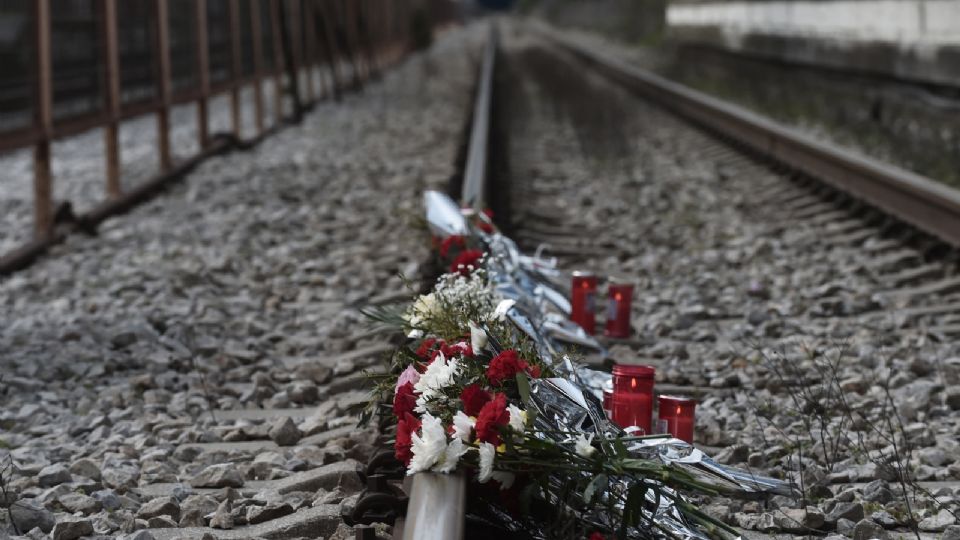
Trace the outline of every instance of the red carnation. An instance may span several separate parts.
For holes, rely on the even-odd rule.
[[[438,342],[443,346],[443,340],[439,340],[435,338],[426,338],[420,345],[416,351],[417,356],[424,360],[428,360],[431,356],[431,350]]]
[[[501,384],[506,380],[512,379],[516,374],[527,369],[528,365],[524,360],[520,359],[515,350],[505,350],[492,359],[486,371],[486,375],[491,384],[497,386]]]
[[[398,422],[395,444],[395,457],[406,466],[408,465],[413,456],[412,451],[412,434],[421,428],[421,421],[414,415],[409,413],[405,413],[403,418]]]
[[[492,219],[494,216],[492,209],[488,208],[486,208],[481,212],[489,218]]]
[[[481,409],[478,415],[475,429],[478,440],[498,446],[501,442],[499,434],[499,427],[509,424],[509,414],[506,409],[507,405],[506,395],[502,393],[496,393],[492,400],[485,404]]]
[[[463,404],[464,414],[476,417],[484,406],[491,400],[490,394],[484,390],[477,384],[466,385],[462,391],[460,398]]]
[[[605,536],[599,532],[594,531],[590,536],[588,540],[606,540]]]
[[[474,269],[478,267],[477,261],[485,254],[479,250],[467,250],[462,252],[456,257],[451,265],[450,270],[451,273],[459,273],[465,276],[469,275],[471,271],[468,267],[473,267]]]
[[[528,374],[532,377],[535,378],[539,378],[541,375],[541,370],[540,366],[534,365],[530,365],[527,369]]]
[[[463,236],[459,235],[453,235],[444,239],[440,245],[439,249],[440,257],[447,258],[451,248],[458,247],[462,249],[466,247],[466,244]]]
[[[398,419],[403,418],[405,414],[413,412],[416,405],[417,396],[414,390],[414,385],[410,382],[406,382],[397,389],[394,399],[393,406],[394,413]]]
[[[479,221],[476,226],[482,231],[488,234],[493,234],[495,231],[494,226],[485,221]]]

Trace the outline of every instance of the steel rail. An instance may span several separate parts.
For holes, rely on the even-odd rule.
[[[540,26],[537,30],[551,41],[613,80],[708,130],[729,138],[775,161],[788,166],[887,213],[955,247],[960,246],[960,191],[910,171],[833,146],[735,105],[725,102],[659,76]]]
[[[489,138],[494,66],[498,40],[498,33],[496,25],[491,23],[490,34],[485,49],[478,79],[478,85],[475,98],[469,147],[463,181],[462,201],[463,205],[480,210],[479,206],[485,202],[485,189],[487,170],[487,147]]]
[[[466,478],[464,474],[443,474],[422,472],[413,475],[409,491],[410,495],[401,535],[394,535],[405,540],[457,540],[463,537],[465,522],[466,494]],[[492,107],[494,67],[499,38],[496,22],[491,24],[477,81],[461,196],[463,205],[479,209],[479,205],[483,204],[487,177],[488,147]]]

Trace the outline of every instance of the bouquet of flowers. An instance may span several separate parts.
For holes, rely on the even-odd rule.
[[[724,483],[683,461],[697,450],[667,436],[633,436],[608,422],[594,394],[585,391],[575,355],[566,350],[559,359],[538,333],[537,316],[520,312],[523,306],[538,305],[521,297],[505,298],[504,290],[516,291],[516,275],[509,280],[514,286],[504,287],[506,267],[516,262],[510,254],[497,253],[494,230],[465,225],[469,234],[450,234],[436,243],[441,258],[450,265],[449,272],[439,277],[433,290],[389,318],[382,311],[367,313],[382,322],[389,319],[403,329],[409,340],[394,352],[390,373],[377,377],[370,411],[393,417],[396,427],[394,454],[410,474],[422,472],[449,473],[460,470],[486,489],[480,499],[506,528],[523,531],[536,538],[596,538],[736,537],[738,532],[697,509],[683,494],[713,495],[744,488],[729,477]],[[664,453],[679,453],[672,459],[663,459]],[[752,488],[770,487],[754,483]]]

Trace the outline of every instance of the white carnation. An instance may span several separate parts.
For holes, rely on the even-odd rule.
[[[440,352],[437,357],[427,368],[415,385],[414,390],[420,394],[417,400],[415,410],[420,413],[426,412],[428,402],[440,395],[443,389],[453,384],[459,369],[459,362],[455,359],[450,359],[448,362]]]
[[[509,489],[513,484],[515,480],[515,476],[513,473],[502,471],[493,471],[491,474],[491,479],[496,480],[500,485],[500,489],[503,490]]]
[[[509,424],[512,429],[519,433],[523,433],[525,430],[526,421],[527,417],[527,413],[515,405],[511,404],[508,406],[509,416]]]
[[[419,326],[426,320],[436,315],[439,307],[436,297],[434,293],[419,296],[413,305],[408,314],[407,320],[410,326],[415,327]]]
[[[479,446],[479,466],[478,481],[481,483],[485,483],[492,477],[494,460],[496,452],[496,448],[491,443],[485,442],[481,442]]]
[[[411,449],[413,456],[408,467],[408,474],[429,470],[433,467],[445,452],[447,448],[447,438],[441,420],[427,413],[422,417],[422,424],[421,435],[413,433],[411,437],[412,443]]]
[[[589,458],[595,453],[596,449],[592,445],[593,434],[588,439],[585,435],[581,434],[575,442],[575,452],[582,457]]]
[[[447,446],[445,451],[432,470],[442,473],[448,473],[453,471],[459,463],[460,458],[469,448],[463,444],[460,438],[455,437]]]
[[[458,411],[453,418],[454,433],[456,437],[464,442],[470,442],[472,429],[475,427],[476,420],[468,416],[462,411]]]

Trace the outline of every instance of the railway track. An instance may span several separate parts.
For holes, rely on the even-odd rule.
[[[574,41],[546,27],[508,21],[504,26],[493,90],[490,148],[471,150],[488,153],[487,201],[492,201],[499,224],[529,253],[542,249],[568,271],[587,269],[635,282],[633,338],[606,341],[614,357],[655,365],[660,392],[689,394],[699,399],[697,444],[723,461],[770,475],[800,479],[796,463],[803,462],[809,509],[783,499],[759,506],[721,500],[704,502],[709,510],[747,534],[869,534],[912,535],[913,528],[931,538],[956,520],[960,469],[960,392],[960,349],[952,341],[960,332],[960,285],[954,248],[960,239],[960,194],[917,175],[857,156],[665,80],[619,60],[612,52]],[[434,509],[445,496],[440,491],[424,506]],[[876,497],[878,486],[893,491],[891,500]],[[805,457],[784,449],[805,446]],[[428,538],[424,534],[405,532],[403,538]]]

